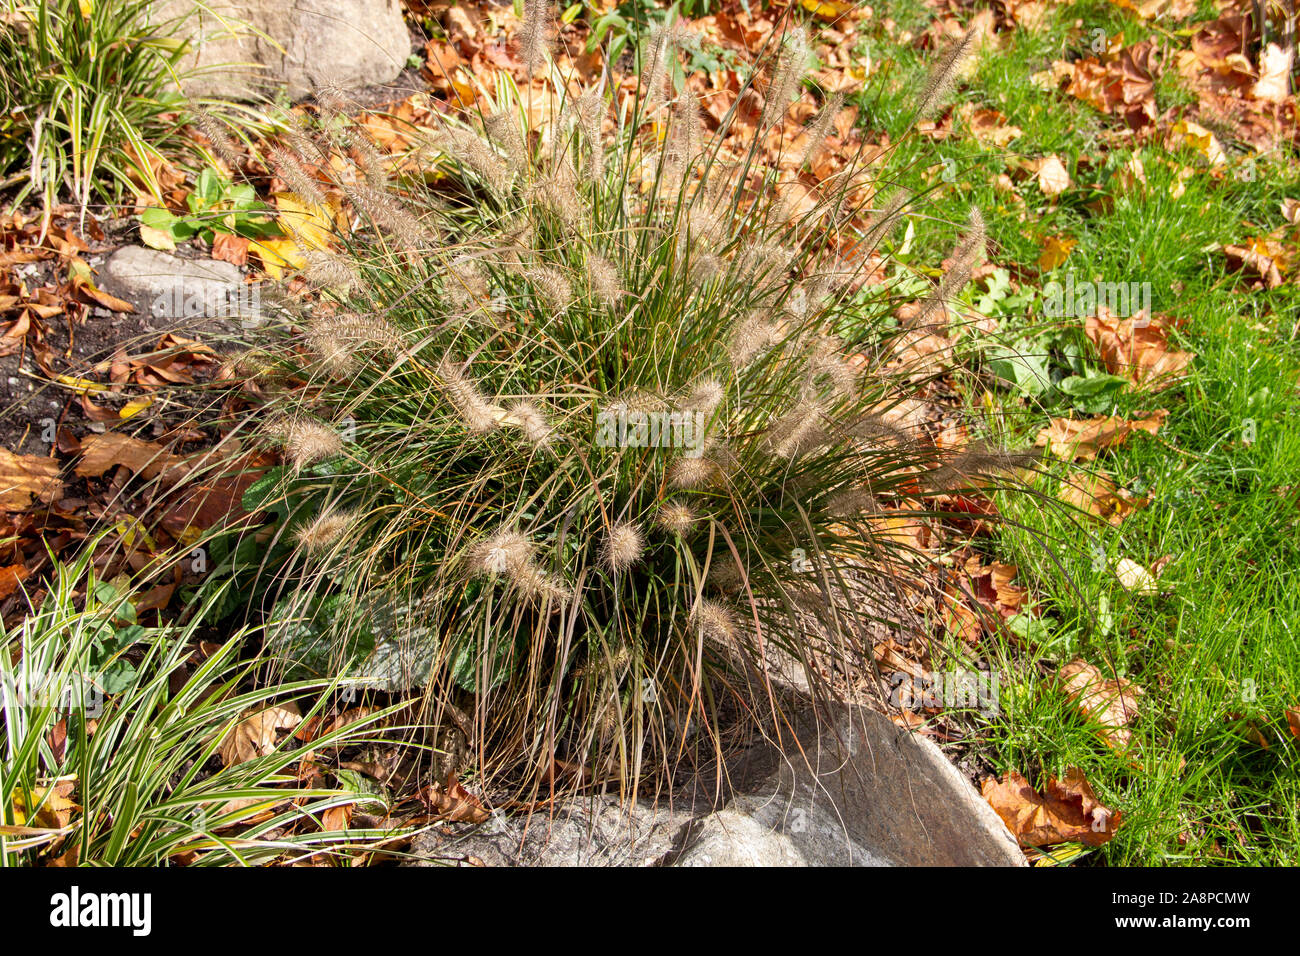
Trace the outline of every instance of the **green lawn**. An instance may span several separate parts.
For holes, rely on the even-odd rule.
[[[1073,271],[1078,280],[1150,283],[1153,310],[1182,319],[1171,346],[1196,353],[1186,380],[1157,394],[1128,388],[1076,409],[1058,389],[993,389],[1007,437],[1028,443],[1052,417],[1170,411],[1157,438],[1139,435],[1087,465],[1150,503],[1114,527],[1017,495],[998,502],[1009,521],[994,537],[988,556],[1016,564],[1042,615],[1023,637],[1002,636],[980,650],[1003,669],[1001,714],[984,727],[980,748],[998,771],[1017,770],[1034,782],[1079,766],[1103,802],[1126,816],[1115,838],[1090,857],[1111,864],[1300,863],[1300,743],[1287,730],[1286,709],[1300,705],[1300,603],[1295,594],[1300,485],[1300,415],[1293,400],[1300,363],[1294,329],[1300,298],[1291,280],[1271,292],[1249,288],[1247,278],[1229,271],[1222,247],[1281,227],[1280,200],[1300,195],[1295,157],[1262,157],[1224,137],[1228,166],[1214,173],[1193,152],[1171,153],[1158,142],[1127,146],[1113,135],[1123,124],[1066,94],[1037,88],[1029,78],[1072,50],[1085,54],[1095,27],[1132,44],[1155,32],[1186,47],[1182,24],[1147,25],[1110,4],[1090,2],[1058,8],[1038,31],[1001,33],[1001,49],[986,51],[957,101],[997,110],[1023,132],[1004,149],[978,145],[959,119],[938,149],[956,173],[946,182],[927,142],[903,139],[896,158],[906,183],[921,192],[908,266],[937,267],[972,202],[987,214],[991,260],[1035,291]],[[966,297],[993,310],[999,336],[1050,374],[1098,375],[1104,370],[1077,317],[1049,319],[1037,294],[990,300],[986,279],[967,290]],[[1061,665],[1078,657],[1145,690],[1127,751],[1107,746],[1054,680]],[[878,32],[864,45],[888,65],[886,92],[861,99],[866,126],[899,136],[907,123],[906,94],[926,69],[916,53]],[[1052,201],[1018,167],[1020,161],[1057,153],[1070,174],[1071,186]],[[1158,596],[1130,593],[1113,570],[1122,557],[1146,567],[1167,555]],[[1170,69],[1155,85],[1158,109],[1191,107],[1197,99]],[[1036,263],[1048,236],[1077,241],[1065,263],[1045,274]],[[1115,174],[1135,156],[1144,164],[1147,188],[1130,188]],[[1054,497],[1068,468],[1050,461],[1035,485]],[[901,28],[922,30],[928,17],[918,6],[892,11]],[[1178,165],[1194,168],[1177,196]],[[1011,178],[1015,195],[994,183],[1003,173]]]

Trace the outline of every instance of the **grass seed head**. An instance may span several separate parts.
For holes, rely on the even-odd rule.
[[[448,357],[443,357],[435,372],[443,384],[445,394],[469,431],[475,434],[484,434],[498,427],[503,417],[497,413],[501,410],[486,398],[477,385],[466,374],[461,364]]]
[[[601,546],[601,559],[606,568],[616,574],[622,573],[640,560],[644,547],[644,538],[638,526],[630,522],[623,522],[615,525],[606,535]]]
[[[976,31],[972,29],[967,32],[939,61],[929,75],[923,87],[918,103],[917,117],[922,118],[928,117],[945,102],[954,85],[967,58],[973,52]]]
[[[695,511],[683,503],[669,500],[660,506],[656,514],[656,524],[669,533],[681,536],[687,535],[696,527],[699,517]]]
[[[299,545],[309,553],[318,553],[327,550],[340,540],[356,524],[356,515],[348,511],[327,509],[319,514],[297,532],[296,539]]]
[[[772,79],[767,88],[761,122],[762,127],[768,128],[782,122],[790,105],[798,94],[807,67],[808,55],[808,43],[806,31],[798,27],[788,35],[778,56]]]
[[[267,435],[282,445],[286,458],[296,470],[337,455],[343,450],[343,442],[336,430],[322,423],[300,416],[283,416],[272,421],[266,428]]]

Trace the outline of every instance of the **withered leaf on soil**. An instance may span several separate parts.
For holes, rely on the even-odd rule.
[[[1131,733],[1128,726],[1138,713],[1138,699],[1143,693],[1140,687],[1122,677],[1106,678],[1098,668],[1081,660],[1074,660],[1061,667],[1059,674],[1062,687],[1083,714],[1100,725],[1099,736],[1115,749],[1126,749],[1131,741]]]
[[[53,459],[38,456],[16,455],[4,448],[0,448],[0,509],[13,512],[26,510],[36,498],[48,504],[58,500],[62,495],[63,484],[59,477],[60,465]]]
[[[1075,842],[1098,847],[1111,840],[1122,820],[1122,812],[1109,810],[1098,801],[1080,769],[1070,767],[1062,781],[1050,776],[1041,796],[1020,773],[1010,770],[1001,782],[991,777],[983,781],[982,794],[1023,846],[1045,846],[1060,843]]]
[[[434,784],[421,788],[420,795],[432,815],[453,822],[483,823],[491,816],[476,796],[468,792],[453,774],[446,787]]]
[[[81,458],[75,467],[75,473],[80,477],[97,477],[120,464],[135,473],[150,479],[185,462],[185,458],[171,454],[161,445],[116,432],[105,432],[101,434],[90,434],[81,440]]]
[[[286,705],[275,705],[264,708],[245,712],[238,723],[223,738],[218,751],[225,766],[233,766],[271,753],[284,735],[292,731],[302,720],[298,706],[291,702]]]
[[[1079,420],[1064,418],[1052,419],[1049,425],[1038,432],[1035,442],[1035,446],[1048,448],[1048,452],[1065,460],[1090,461],[1102,450],[1122,444],[1133,432],[1140,431],[1155,435],[1168,416],[1168,410],[1161,409],[1142,419],[1128,420],[1115,416]]]
[[[242,495],[262,475],[272,462],[271,458],[256,454],[249,454],[224,462],[203,461],[202,454],[193,462],[196,469],[201,465],[206,469],[204,474],[184,483],[175,493],[166,506],[162,519],[165,530],[179,540],[223,521],[232,524],[248,516],[242,507]]]
[[[29,576],[31,570],[23,564],[15,564],[10,566],[0,567],[0,599],[7,598],[16,591],[23,580]]]

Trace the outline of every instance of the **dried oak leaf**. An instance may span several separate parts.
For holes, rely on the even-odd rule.
[[[1128,725],[1138,714],[1138,700],[1143,692],[1140,687],[1122,677],[1107,679],[1099,669],[1081,660],[1075,660],[1061,667],[1059,677],[1062,687],[1083,714],[1100,725],[1099,736],[1115,749],[1126,749],[1132,740]]]
[[[1128,420],[1115,416],[1079,420],[1064,418],[1052,419],[1048,426],[1039,431],[1035,441],[1035,446],[1047,448],[1049,453],[1068,461],[1091,461],[1102,450],[1122,444],[1135,430],[1155,435],[1168,416],[1168,411],[1161,409],[1142,419]]]
[[[1070,768],[1062,781],[1049,776],[1044,794],[1040,795],[1020,773],[1010,770],[1001,781],[989,777],[982,783],[982,794],[1022,846],[1041,846],[1072,842],[1098,847],[1112,839],[1122,819],[1122,813],[1108,809],[1097,800],[1079,768]]]
[[[1169,345],[1169,329],[1180,323],[1165,316],[1117,318],[1105,306],[1099,306],[1097,314],[1088,317],[1085,323],[1085,333],[1096,347],[1109,372],[1126,377],[1135,385],[1158,391],[1168,387],[1182,377],[1194,357],[1193,353],[1171,349]]]

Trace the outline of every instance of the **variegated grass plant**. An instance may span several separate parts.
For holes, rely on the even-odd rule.
[[[312,749],[319,756],[376,742],[394,710],[377,710],[331,725],[304,751],[290,735],[245,759],[225,761],[224,748],[251,714],[297,704],[309,720],[336,699],[337,681],[305,680],[258,687],[253,680],[258,661],[243,659],[250,635],[237,629],[199,653],[199,642],[219,592],[191,611],[188,623],[149,628],[134,624],[133,595],[96,579],[89,548],[78,558],[60,566],[44,600],[14,628],[0,624],[0,866],[49,865],[159,866],[185,859],[192,865],[250,865],[324,857],[346,861],[346,853],[380,844],[392,834],[382,828],[341,831],[323,825],[331,808],[375,801],[375,793],[300,778],[297,765]]]
[[[665,77],[676,47],[666,29],[649,40],[635,95],[612,97],[605,84],[559,100],[545,129],[528,128],[520,101],[541,91],[498,89],[494,108],[429,131],[397,181],[330,107],[300,138],[300,155],[275,157],[283,179],[312,203],[334,188],[357,214],[342,253],[312,252],[306,274],[322,298],[300,308],[290,333],[240,360],[264,402],[250,423],[285,459],[244,501],[274,519],[237,545],[256,569],[268,620],[267,645],[288,664],[349,675],[388,691],[427,690],[430,720],[456,723],[467,739],[465,766],[495,784],[540,789],[611,783],[627,792],[683,762],[713,756],[728,725],[779,726],[773,669],[800,670],[817,693],[835,693],[871,674],[872,625],[899,626],[920,579],[895,525],[936,516],[931,495],[1000,474],[1009,458],[982,445],[945,453],[895,421],[906,380],[886,367],[894,325],[886,307],[862,293],[866,258],[902,217],[905,201],[854,165],[825,186],[816,208],[798,211],[758,145],[799,91],[808,51],[800,31],[791,31],[754,83],[766,94],[760,117],[732,113],[710,132],[692,93],[671,91]],[[983,227],[974,213],[952,269],[915,321],[932,324],[983,252]],[[313,165],[340,142],[358,162],[350,174],[327,183]],[[810,127],[812,153],[840,105],[834,97]],[[921,106],[946,86],[960,56],[945,59]],[[747,122],[750,146],[737,155],[723,139]]]

